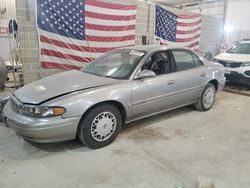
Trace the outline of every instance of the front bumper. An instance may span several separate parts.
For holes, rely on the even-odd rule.
[[[57,117],[43,118],[36,118],[25,116],[14,111],[12,109],[9,102],[5,106],[3,112],[3,116],[5,119],[6,126],[7,126],[15,130],[17,134],[22,136],[26,139],[34,142],[45,143],[56,142],[70,140],[75,139],[78,125],[80,121],[81,117],[63,118],[59,116]]]
[[[247,77],[242,74],[239,73],[235,71],[231,71],[231,73],[229,74],[225,74],[225,76],[228,81],[242,84],[250,86],[250,77]]]

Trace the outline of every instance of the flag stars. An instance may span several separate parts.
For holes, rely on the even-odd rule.
[[[49,32],[55,33],[64,36],[77,39],[83,39],[84,33],[84,23],[83,14],[81,14],[84,10],[83,4],[79,2],[81,1],[71,0],[70,2],[65,0],[37,0],[37,3],[40,3],[40,15],[38,15],[38,25],[40,21],[40,23],[39,27]],[[49,4],[48,7],[44,5]]]

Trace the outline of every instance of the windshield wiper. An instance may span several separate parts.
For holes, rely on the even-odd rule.
[[[113,77],[108,75],[103,76],[107,78],[112,78],[113,80]]]

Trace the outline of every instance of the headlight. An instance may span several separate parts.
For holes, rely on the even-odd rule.
[[[212,62],[214,62],[218,63],[220,61],[218,59],[214,58],[213,58]]]
[[[6,103],[10,100],[10,96],[6,96],[8,97],[5,97],[1,99],[0,100],[0,108],[5,106]]]
[[[4,119],[2,115],[2,110],[3,112],[4,107],[6,104],[10,99],[9,95],[8,97],[7,97],[0,99],[0,122],[4,121]]]
[[[56,107],[40,106],[40,107],[29,105],[24,105],[19,109],[19,113],[29,116],[42,118],[45,117],[52,117],[59,116],[65,113],[66,111],[66,109],[62,107]]]
[[[245,62],[241,64],[241,67],[246,67],[250,66],[250,62]]]

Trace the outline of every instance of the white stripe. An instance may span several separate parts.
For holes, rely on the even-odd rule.
[[[200,34],[201,32],[202,31],[197,31],[197,32],[190,34],[177,34],[176,37],[177,39],[190,38]]]
[[[181,47],[189,46],[190,45],[196,42],[199,42],[200,40],[200,38],[198,38],[189,42],[171,42],[163,39],[159,39],[162,41],[160,42],[166,43],[172,46]]]
[[[43,49],[52,50],[60,52],[66,54],[82,57],[92,58],[96,58],[100,56],[101,55],[103,54],[101,53],[85,52],[83,52],[71,49],[59,47],[54,48],[56,47],[52,44],[49,44],[41,42],[40,44],[40,48]]]
[[[178,17],[177,20],[177,22],[189,23],[198,22],[196,21],[201,21],[201,17],[194,18],[190,19],[183,19]]]
[[[97,36],[112,37],[119,37],[131,35],[135,35],[135,30],[133,29],[134,30],[122,31],[108,31],[92,30],[86,29],[85,31],[87,32],[85,33],[86,35]]]
[[[39,33],[39,35],[43,35],[48,37],[52,39],[62,41],[69,44],[72,44],[80,46],[93,47],[101,47],[105,48],[105,47],[109,48],[112,47],[116,48],[117,47],[133,45],[135,44],[135,40],[131,40],[118,42],[95,42],[89,41],[89,42],[82,40],[73,39],[68,37],[66,37],[56,34],[41,30],[42,29],[38,29]]]
[[[60,58],[52,56],[41,55],[40,60],[40,61],[51,62],[59,64],[70,65],[77,66],[81,67],[87,64],[86,62],[84,63],[85,62],[80,62],[68,59]]]
[[[202,24],[197,24],[199,25],[191,26],[177,26],[177,30],[181,30],[186,31],[197,29],[202,26],[200,25]]]
[[[135,23],[135,19],[131,20],[106,20],[93,18],[87,17],[85,17],[85,23],[93,24],[93,23],[97,25],[113,26],[121,26],[134,25]]]
[[[110,15],[114,15],[125,16],[134,15],[136,14],[136,10],[123,10],[104,8],[96,6],[92,6],[92,5],[85,4],[85,10],[90,12],[97,13],[105,14]]]

